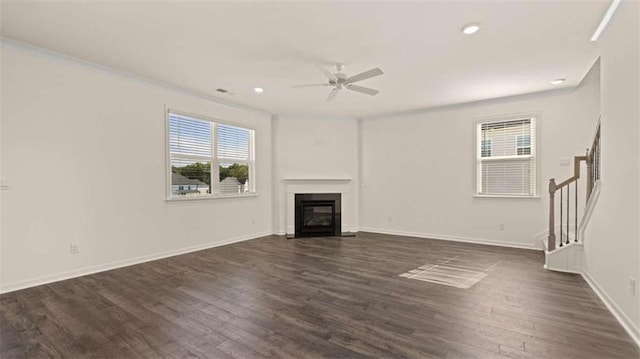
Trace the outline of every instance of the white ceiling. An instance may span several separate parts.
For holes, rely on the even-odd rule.
[[[321,116],[367,116],[467,102],[554,89],[549,80],[567,77],[564,87],[576,86],[597,58],[597,47],[589,39],[608,6],[608,1],[508,1],[371,2],[150,2],[2,2],[0,31],[3,36],[117,69],[276,113]],[[346,74],[354,74],[375,67],[383,68],[385,75],[358,83],[381,91],[374,97],[343,90],[335,101],[326,103],[328,88],[290,88],[295,84],[324,82],[325,78],[313,65],[344,61]],[[461,26],[478,21],[484,28],[474,36],[463,36]],[[254,86],[265,87],[263,95],[252,92]],[[220,95],[216,88],[226,88],[234,94]]]

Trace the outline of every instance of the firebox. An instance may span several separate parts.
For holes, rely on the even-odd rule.
[[[304,193],[295,195],[295,237],[341,236],[341,193]]]

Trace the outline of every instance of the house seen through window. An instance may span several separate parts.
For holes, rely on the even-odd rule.
[[[517,135],[516,138],[516,154],[519,155],[530,155],[531,153],[531,137],[528,133],[524,135]]]
[[[530,197],[536,195],[536,178],[535,117],[517,118],[519,119],[481,121],[476,125],[477,147],[477,172],[477,194],[489,196],[517,196]]]
[[[215,122],[206,119],[170,112],[168,117],[170,185],[170,197],[195,196],[219,196],[240,195],[255,192],[254,149],[254,130]]]
[[[491,153],[492,147],[492,143],[491,139],[482,139],[481,142],[481,157],[490,157],[492,152]]]

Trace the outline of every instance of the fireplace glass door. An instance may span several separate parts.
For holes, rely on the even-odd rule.
[[[326,201],[311,201],[308,204],[303,202],[302,209],[302,233],[309,235],[334,235],[334,228],[335,206],[333,202]]]
[[[340,230],[341,224],[340,207],[340,194],[329,194],[322,193],[318,194],[296,194],[295,225],[295,237],[338,236],[341,234]]]

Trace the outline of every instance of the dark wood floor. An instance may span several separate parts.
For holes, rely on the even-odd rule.
[[[141,358],[146,357],[281,358],[360,358],[364,357],[417,358],[639,358],[640,351],[580,276],[549,272],[542,269],[543,256],[541,252],[440,241],[361,233],[356,238],[287,240],[282,237],[272,236],[10,293],[0,296],[0,357],[62,357],[66,358],[89,357]],[[485,278],[470,289],[461,289],[397,276],[414,268],[448,256],[460,256],[489,263],[501,261]]]

